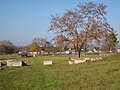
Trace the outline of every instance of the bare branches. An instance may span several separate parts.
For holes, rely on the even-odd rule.
[[[107,6],[102,3],[99,3],[90,2],[83,4],[79,4],[77,9],[73,10],[67,10],[64,14],[63,16],[57,16],[59,15],[53,16],[51,16],[51,25],[49,29],[50,30],[56,30],[58,34],[59,33],[63,33],[61,34],[63,35],[69,39],[69,41],[75,45],[75,46],[79,46],[80,49],[84,44],[93,40],[96,40],[96,42],[99,42],[106,38],[106,37],[109,33],[111,30],[109,23],[108,24],[106,17],[105,19],[106,12],[105,10]]]

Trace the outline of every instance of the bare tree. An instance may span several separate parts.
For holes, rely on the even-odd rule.
[[[36,43],[37,47],[39,47],[40,52],[41,54],[41,50],[47,52],[49,55],[52,51],[53,47],[51,42],[46,39],[48,38],[34,38],[33,41],[35,45]]]
[[[55,36],[53,40],[54,40],[56,47],[58,47],[60,51],[60,53],[61,53],[66,45],[66,43],[65,42],[69,40],[64,36],[62,35],[58,35],[56,36]]]
[[[14,53],[16,48],[15,47],[12,42],[7,40],[2,40],[4,41],[0,41],[0,54],[9,54]]]
[[[108,36],[110,29],[110,25],[108,23],[106,18],[105,17],[106,13],[105,11],[106,5],[99,3],[89,2],[84,4],[79,4],[77,9],[73,10],[67,10],[66,13],[63,14],[63,16],[57,16],[59,15],[53,16],[51,16],[51,24],[49,30],[56,30],[57,33],[63,33],[61,34],[68,38],[71,43],[76,47],[80,58],[81,50],[84,45],[91,41],[96,41],[96,43],[101,43],[99,42],[106,38],[106,36]]]

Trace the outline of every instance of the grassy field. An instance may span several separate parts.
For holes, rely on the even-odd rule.
[[[28,66],[18,67],[12,67],[2,66],[3,70],[0,70],[0,90],[120,90],[120,53],[111,56],[105,57],[103,61],[95,62],[90,62],[82,64],[70,65],[68,63],[68,58],[73,56],[45,56],[26,58],[10,57],[0,57],[1,59],[4,58],[4,59],[13,58],[21,60],[26,60],[28,64]],[[51,60],[53,61],[53,65],[51,66],[44,66],[43,64],[43,60]]]

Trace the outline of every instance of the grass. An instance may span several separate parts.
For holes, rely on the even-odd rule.
[[[104,61],[96,62],[90,62],[82,64],[70,65],[68,63],[68,58],[74,56],[45,56],[26,58],[17,58],[20,60],[26,60],[28,64],[28,66],[18,67],[12,67],[2,66],[3,70],[0,70],[0,90],[120,90],[120,53],[111,56],[105,57],[105,59]],[[53,61],[53,65],[51,66],[43,66],[43,60],[51,60]],[[13,57],[8,57],[11,58]]]

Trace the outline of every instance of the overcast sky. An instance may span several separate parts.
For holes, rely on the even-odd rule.
[[[100,3],[103,3],[108,6],[107,7],[106,11],[108,12],[106,17],[110,23],[117,31],[119,35],[118,34],[119,41],[120,39],[120,0],[0,0],[0,41],[3,40],[7,40],[11,41],[14,45],[26,45],[28,44],[36,37],[48,38],[48,40],[52,39],[53,35],[54,37],[54,32],[48,32],[48,28],[50,25],[50,16],[52,15],[59,14],[63,14],[66,10],[67,9],[72,9],[77,8],[77,4],[82,3],[89,2],[87,1],[92,1]]]

